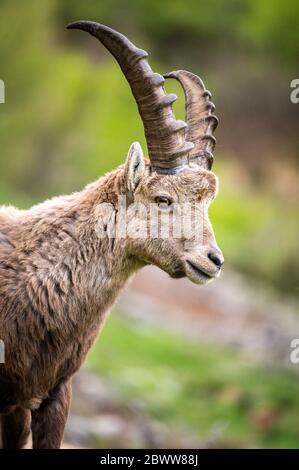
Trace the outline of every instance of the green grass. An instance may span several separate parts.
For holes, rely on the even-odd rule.
[[[142,400],[149,416],[173,429],[190,429],[202,441],[216,425],[224,428],[221,442],[227,445],[271,447],[299,447],[299,433],[298,418],[299,408],[298,379],[295,375],[268,367],[262,367],[232,351],[222,347],[196,343],[166,332],[156,327],[134,324],[114,313],[107,323],[100,338],[88,356],[88,364],[103,376],[111,380],[125,398]]]

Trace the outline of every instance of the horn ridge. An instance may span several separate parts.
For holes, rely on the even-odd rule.
[[[213,134],[218,124],[218,118],[213,114],[215,107],[211,100],[211,93],[206,89],[202,80],[196,75],[190,72],[182,70],[178,70],[167,73],[163,76],[166,78],[173,78],[179,81],[183,88],[186,100],[185,108],[187,125],[186,139],[194,143],[194,147],[190,152],[189,156],[190,160],[195,161],[201,166],[211,170],[213,159],[213,152],[216,142],[216,140]]]

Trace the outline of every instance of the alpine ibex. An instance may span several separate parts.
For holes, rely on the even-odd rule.
[[[137,48],[123,35],[105,26],[92,22],[81,21],[70,24],[67,28],[87,31],[100,40],[116,59],[131,87],[144,127],[150,161],[145,160],[139,143],[135,143],[131,146],[126,163],[79,192],[68,196],[58,197],[23,211],[10,207],[0,208],[0,339],[5,343],[5,363],[0,364],[0,407],[3,448],[22,448],[32,430],[33,448],[60,448],[71,396],[71,377],[78,370],[102,326],[107,311],[130,276],[140,268],[148,264],[156,265],[174,278],[186,277],[200,285],[218,276],[223,262],[223,256],[216,243],[206,210],[217,191],[217,180],[211,170],[215,140],[212,134],[217,124],[209,93],[197,76],[182,70],[169,73],[164,77],[177,79],[184,89],[186,100],[186,123],[175,118],[171,107],[177,96],[165,93],[162,76],[153,72],[148,63],[146,52]],[[111,211],[106,210],[107,205],[115,209],[114,219],[119,220],[119,196],[124,196],[129,207],[140,202],[147,210],[154,204],[159,215],[167,214],[174,223],[174,206],[187,203],[201,214],[198,223],[191,223],[191,233],[187,236],[175,237],[171,229],[168,237],[99,236],[99,229],[106,229],[111,219]],[[129,218],[134,227],[148,218],[128,209]]]

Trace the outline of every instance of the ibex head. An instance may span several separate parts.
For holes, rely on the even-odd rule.
[[[127,237],[128,251],[142,262],[155,264],[174,277],[187,277],[194,282],[202,284],[219,275],[223,260],[223,255],[217,245],[209,219],[207,209],[217,192],[217,178],[211,171],[215,141],[213,133],[218,123],[217,119],[213,114],[214,106],[210,99],[210,94],[196,75],[182,70],[169,73],[164,78],[175,78],[180,82],[184,90],[186,99],[186,122],[176,120],[171,106],[177,97],[173,94],[166,94],[163,85],[165,79],[160,75],[153,72],[147,60],[147,52],[136,47],[123,35],[101,24],[87,21],[79,21],[69,25],[68,29],[80,29],[88,32],[100,40],[116,59],[129,83],[135,99],[143,122],[149,157],[149,162],[144,159],[141,147],[138,143],[132,144],[125,167],[125,175],[127,195],[131,205],[142,204],[144,211],[128,210],[129,218],[138,231],[145,221],[149,229],[148,236]],[[150,217],[154,218],[154,224]]]

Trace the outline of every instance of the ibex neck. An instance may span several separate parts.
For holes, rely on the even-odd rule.
[[[66,315],[99,315],[113,303],[119,291],[137,267],[136,262],[126,253],[125,240],[121,240],[99,237],[97,229],[99,222],[99,206],[103,203],[117,204],[119,194],[123,193],[123,168],[122,167],[88,186],[82,191],[73,195],[54,199],[33,208],[22,215],[22,226],[20,234],[20,245],[26,253],[28,263],[35,266],[33,278],[43,285],[45,290],[49,290],[49,296],[59,310],[69,309]],[[106,224],[105,217],[101,223]],[[49,306],[45,305],[45,312]]]

